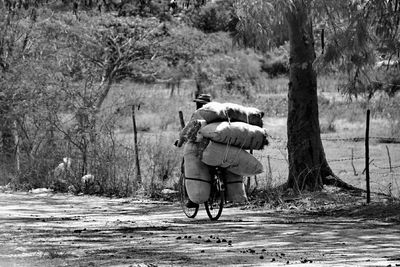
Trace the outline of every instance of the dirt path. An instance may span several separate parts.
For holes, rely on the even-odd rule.
[[[0,266],[188,266],[322,266],[400,266],[400,225],[357,218],[317,216],[309,216],[263,209],[253,210],[242,210],[238,208],[225,209],[220,220],[216,222],[209,221],[202,206],[196,219],[189,219],[184,216],[178,205],[165,202],[160,202],[64,195],[44,193],[40,194],[20,193],[0,193]]]

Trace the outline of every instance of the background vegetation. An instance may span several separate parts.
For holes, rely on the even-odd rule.
[[[0,5],[1,13],[6,15],[0,17],[0,145],[0,185],[8,185],[17,189],[48,187],[64,192],[100,194],[114,196],[132,196],[140,192],[157,197],[165,187],[175,189],[180,170],[181,152],[172,145],[179,132],[178,110],[182,110],[187,121],[195,107],[191,101],[197,92],[209,92],[216,101],[226,101],[254,106],[266,112],[266,123],[274,142],[271,148],[256,155],[268,169],[267,155],[284,160],[272,161],[272,171],[259,179],[258,187],[267,187],[280,184],[286,178],[285,145],[278,142],[285,139],[285,126],[280,124],[287,115],[288,47],[283,24],[277,22],[271,30],[276,37],[268,41],[278,45],[276,49],[261,50],[257,40],[247,39],[255,44],[253,49],[241,49],[237,42],[235,1],[216,1],[202,5],[196,3],[188,7],[169,7],[167,2],[145,1],[124,1],[118,2],[84,1],[54,1],[26,1],[24,6],[19,6],[17,1],[4,1]],[[347,88],[348,80],[339,65],[332,65],[320,74],[319,79],[321,129],[325,135],[362,135],[365,109],[371,108],[374,119],[381,124],[373,130],[376,136],[400,138],[400,101],[396,93],[398,86],[396,65],[372,70],[380,82],[371,84],[370,90],[359,90],[353,95],[338,93],[339,89]],[[138,129],[138,153],[142,179],[138,181],[132,121],[133,108]],[[92,174],[94,179],[82,182],[82,176]],[[71,158],[71,164],[60,165],[64,158]],[[362,126],[356,128],[350,126],[358,123]]]

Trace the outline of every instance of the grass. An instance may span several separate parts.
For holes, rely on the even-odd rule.
[[[187,122],[195,107],[191,100],[195,85],[190,81],[185,81],[179,93],[171,97],[169,90],[159,85],[155,86],[131,84],[118,85],[119,90],[130,93],[136,100],[140,99],[141,107],[137,113],[137,124],[139,129],[148,129],[139,133],[142,140],[142,155],[156,153],[161,157],[181,158],[181,151],[172,147],[173,140],[178,136],[179,128],[178,111],[182,109]],[[255,156],[264,164],[266,172],[257,177],[257,183],[259,187],[265,187],[269,184],[276,186],[286,181],[288,173],[288,165],[286,159],[286,122],[285,118],[287,106],[287,78],[280,77],[273,79],[266,80],[263,90],[251,99],[246,98],[238,94],[227,94],[219,89],[215,91],[211,90],[215,100],[221,102],[232,102],[257,107],[265,112],[265,126],[270,134],[278,139],[272,140],[271,145],[264,150],[254,152]],[[362,101],[351,101],[337,92],[338,80],[334,77],[319,77],[320,111],[321,126],[330,129],[322,133],[322,139],[357,137],[363,137],[365,133],[365,111],[367,107],[366,103]],[[364,161],[360,158],[364,157],[364,144],[360,142],[328,141],[323,140],[328,161],[336,174],[349,183],[362,188],[365,187]],[[374,161],[371,167],[371,184],[374,191],[395,195],[399,195],[400,189],[393,175],[374,166],[387,166],[387,159],[385,145],[377,143],[371,143],[371,157]],[[147,159],[144,164],[145,172],[149,174],[145,179],[156,179],[159,187],[173,187],[173,182],[167,182],[161,178],[163,173],[169,173],[173,180],[178,171],[179,160],[153,159],[146,155]],[[118,138],[129,143],[132,139],[132,119],[128,108],[119,121],[119,131]],[[371,136],[390,136],[390,121],[379,118],[378,114],[374,114],[371,126]],[[400,163],[400,154],[398,144],[388,144],[392,157],[393,164]],[[155,164],[167,164],[172,170],[155,171]],[[351,164],[351,148],[356,159],[353,163],[359,175],[354,175],[353,168]],[[129,99],[125,93],[124,101],[129,103]],[[120,95],[122,91],[115,91],[115,95]],[[254,178],[251,183],[255,187]]]
[[[144,189],[152,196],[164,188],[175,189],[180,169],[180,164],[183,150],[172,146],[180,131],[178,112],[182,110],[186,123],[196,107],[192,101],[195,85],[192,80],[182,81],[181,88],[172,95],[170,90],[161,84],[150,85],[125,82],[114,86],[113,90],[106,100],[102,109],[105,117],[113,115],[115,126],[113,138],[106,142],[102,148],[105,152],[98,155],[98,176],[109,195],[125,196],[134,194],[136,174],[133,140],[132,106],[135,105],[135,117],[138,130],[139,155]],[[385,114],[388,110],[382,101],[373,100],[370,104],[363,101],[351,101],[337,92],[338,78],[325,76],[319,78],[319,108],[323,142],[327,159],[335,173],[349,183],[364,188],[365,176],[362,172],[364,167],[364,146],[363,142],[331,141],[327,139],[363,137],[365,133],[365,111],[367,107],[372,108],[371,136],[382,136],[391,137],[394,125]],[[217,102],[231,102],[259,108],[265,112],[264,126],[272,137],[270,146],[261,151],[254,151],[254,155],[261,161],[265,168],[264,173],[251,180],[251,187],[270,188],[283,183],[287,180],[288,170],[286,143],[287,78],[279,77],[272,79],[265,79],[264,87],[247,88],[252,93],[250,98],[234,92],[229,93],[217,86],[206,88]],[[371,157],[374,161],[371,167],[371,183],[374,191],[399,196],[400,189],[398,179],[400,169],[396,169],[390,174],[387,169],[388,162],[385,144],[374,142],[371,145]],[[400,166],[400,150],[398,144],[387,144],[390,151],[393,165]],[[352,149],[355,159],[353,163],[357,176],[354,173],[350,158]],[[395,98],[391,106],[394,111],[397,103]]]

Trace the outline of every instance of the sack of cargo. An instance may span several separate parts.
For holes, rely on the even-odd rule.
[[[208,200],[210,193],[211,186],[210,182],[211,180],[211,176],[209,171],[209,167],[203,163],[200,159],[200,153],[199,148],[197,143],[187,142],[184,147],[184,161],[185,183],[186,190],[188,194],[189,199],[195,203],[199,204],[203,203]]]
[[[250,107],[245,107],[237,104],[231,103],[226,103],[210,102],[201,108],[196,111],[201,117],[209,123],[219,121],[239,121],[258,126],[262,127],[263,123],[262,118],[264,114],[263,112],[256,108]]]
[[[247,196],[245,191],[244,180],[243,176],[237,175],[231,172],[227,171],[224,172],[225,181],[226,195],[226,199],[227,201],[231,201],[235,203],[243,203],[247,202]]]
[[[221,143],[228,144],[239,147],[245,149],[262,149],[266,145],[268,145],[267,135],[266,130],[260,127],[241,122],[217,122],[213,123],[207,124],[200,129],[199,132],[201,135],[212,140],[213,141]]]
[[[244,176],[250,176],[262,173],[263,171],[263,167],[261,163],[252,155],[246,151],[237,147],[232,146],[224,144],[214,143],[216,142],[211,141],[207,146],[203,152],[202,161],[206,164],[212,166],[218,166],[224,168],[233,173]]]

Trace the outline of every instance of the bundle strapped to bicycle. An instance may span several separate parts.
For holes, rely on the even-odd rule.
[[[262,120],[263,112],[255,108],[250,108],[230,103],[211,102],[205,105],[194,113],[189,123],[185,126],[182,112],[180,112],[181,126],[183,127],[176,145],[180,146],[184,144],[184,153],[182,164],[183,168],[179,183],[181,202],[182,208],[187,217],[194,218],[197,214],[200,204],[204,204],[207,214],[211,220],[216,220],[220,217],[226,201],[239,202],[248,202],[244,187],[244,176],[252,176],[263,172],[263,165],[251,154],[245,150],[261,149],[268,143],[266,130],[262,128]],[[186,203],[196,203],[190,206]]]

